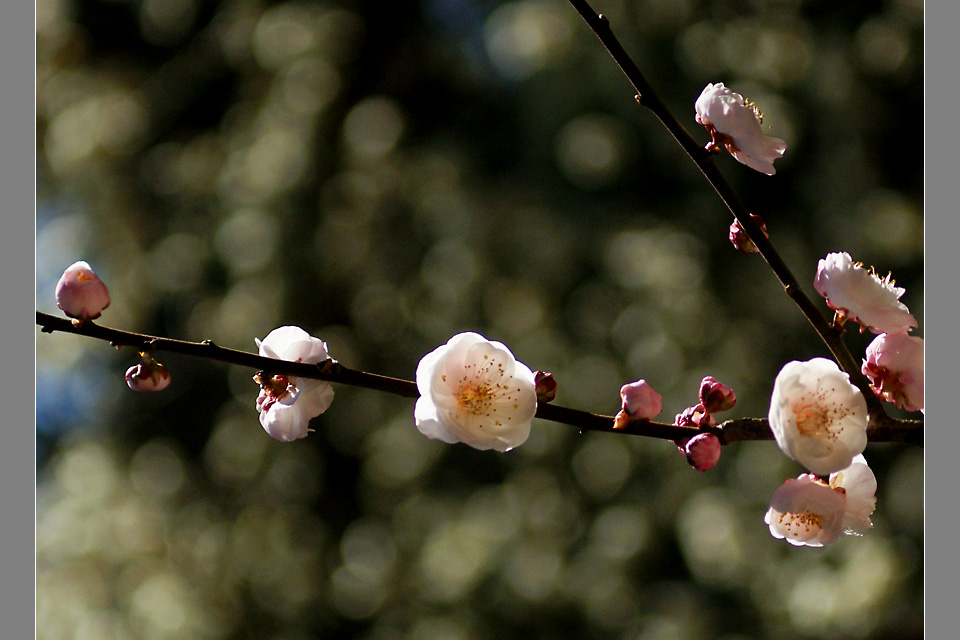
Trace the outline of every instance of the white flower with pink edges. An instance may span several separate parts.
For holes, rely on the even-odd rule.
[[[866,270],[860,262],[854,262],[847,252],[829,254],[819,261],[814,283],[815,288],[826,300],[829,307],[839,313],[842,321],[852,321],[861,325],[861,330],[868,329],[877,334],[906,332],[917,325],[917,321],[900,299],[904,292],[903,288],[897,287],[889,274],[881,279],[872,269]]]
[[[862,535],[872,528],[871,516],[876,506],[876,478],[861,454],[852,459],[851,465],[841,471],[831,474],[828,482],[821,481],[814,474],[804,474],[795,479],[788,480],[775,491],[764,519],[773,537],[787,540],[791,545],[819,547],[831,544],[842,535]]]
[[[696,121],[707,128],[713,139],[708,145],[708,149],[724,146],[735,159],[753,169],[768,175],[775,174],[774,161],[784,155],[787,143],[782,139],[764,134],[762,128],[762,115],[756,105],[720,83],[707,85],[695,103]]]

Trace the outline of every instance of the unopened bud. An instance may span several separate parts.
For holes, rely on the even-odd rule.
[[[660,414],[662,410],[662,396],[651,387],[644,379],[622,386],[620,393],[622,402],[622,409],[629,417],[635,420],[651,420]]]
[[[172,379],[164,366],[146,354],[142,354],[140,363],[129,368],[125,375],[126,382],[133,391],[159,391],[167,387]]]
[[[698,404],[687,408],[675,417],[675,424],[679,426],[692,426],[699,427],[702,425],[715,425],[716,422],[712,415],[710,415],[702,404]]]
[[[715,466],[719,459],[721,452],[721,444],[719,439],[716,435],[709,433],[702,433],[695,436],[688,441],[685,446],[685,451],[688,463],[698,471],[705,471]]]
[[[109,306],[110,298],[107,288],[86,262],[79,260],[66,269],[57,283],[55,294],[58,307],[69,317],[82,321],[97,318],[101,315],[102,310]]]
[[[729,387],[721,383],[711,376],[707,376],[702,380],[699,392],[699,399],[706,412],[711,414],[731,409],[736,404],[736,396],[733,390]]]
[[[729,240],[737,250],[746,253],[754,253],[759,251],[753,241],[750,239],[738,220],[736,220],[730,225],[729,232]],[[761,216],[754,214],[750,214],[750,218],[759,226],[765,237],[769,237],[765,223]]]
[[[625,411],[621,410],[616,415],[614,419],[613,428],[616,430],[621,430],[626,428],[633,420]]]
[[[551,373],[540,371],[535,371],[535,386],[537,401],[543,403],[548,403],[555,399],[558,385],[554,377]]]

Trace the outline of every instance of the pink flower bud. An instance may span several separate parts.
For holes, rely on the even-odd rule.
[[[651,420],[660,414],[662,410],[662,396],[651,387],[644,379],[623,386],[620,391],[623,411],[631,418],[635,420]]]
[[[694,426],[699,427],[703,425],[716,425],[716,420],[706,410],[706,408],[701,404],[686,408],[682,413],[676,415],[675,420],[675,424],[679,426]]]
[[[721,383],[711,376],[708,376],[702,379],[699,394],[700,401],[706,412],[711,414],[731,409],[736,404],[736,395],[732,389]]]
[[[729,240],[736,249],[744,253],[753,253],[758,252],[757,247],[748,236],[738,220],[734,220],[729,229]],[[750,218],[759,226],[765,237],[770,238],[765,222],[761,216],[754,214],[750,214]]]
[[[702,433],[693,437],[686,443],[685,450],[688,463],[698,471],[705,471],[715,466],[721,454],[721,444],[719,439],[716,435],[709,433]]]
[[[558,384],[551,373],[540,371],[535,371],[535,388],[538,402],[547,403],[555,400]]]
[[[924,410],[924,342],[922,338],[909,336],[904,333],[896,334],[882,334],[876,337],[866,349],[866,358],[863,362],[862,371],[870,380],[873,391],[880,398],[908,411]]]
[[[702,403],[694,406],[688,407],[682,412],[674,417],[676,426],[695,427],[699,428],[703,425],[713,426],[716,425],[716,421],[711,414],[708,413]],[[682,438],[674,441],[679,450],[685,455],[687,455],[686,447],[692,438]]]
[[[126,371],[125,378],[128,385],[133,391],[159,391],[167,387],[172,379],[164,366],[146,354],[141,354],[141,360],[139,364],[131,367]]]
[[[103,310],[110,305],[110,297],[106,287],[86,262],[79,260],[66,269],[57,284],[56,289],[56,298],[58,307],[69,317],[77,319],[81,321],[98,318]]]

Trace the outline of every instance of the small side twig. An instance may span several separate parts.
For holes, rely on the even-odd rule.
[[[862,392],[867,401],[871,425],[888,417],[882,405],[872,392],[867,378],[863,375],[857,362],[838,333],[806,294],[771,242],[751,218],[746,207],[716,167],[712,154],[698,144],[667,107],[616,38],[606,17],[595,12],[585,0],[569,0],[607,50],[636,90],[637,102],[651,111],[668,130],[701,171],[759,251],[790,297],[820,336],[843,371],[849,374],[851,380]]]

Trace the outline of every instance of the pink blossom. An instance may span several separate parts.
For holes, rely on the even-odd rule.
[[[721,452],[721,444],[719,439],[716,435],[709,433],[700,433],[687,441],[684,450],[688,463],[698,471],[705,471],[715,466],[719,459]]]
[[[770,500],[770,506],[764,518],[769,527],[771,535],[779,539],[785,539],[792,545],[819,547],[833,543],[842,535],[862,535],[872,528],[871,516],[876,506],[876,479],[862,455],[857,455],[845,469],[831,474],[827,484],[811,474],[804,474],[793,480],[788,480],[775,491]]]
[[[876,337],[866,349],[866,358],[863,362],[862,371],[870,380],[875,394],[883,400],[894,403],[897,407],[911,411],[924,410],[924,342],[922,338],[909,336],[904,333],[882,334]]]
[[[772,536],[779,539],[786,539],[791,545],[818,547],[834,543],[844,530],[845,495],[831,488],[811,474],[804,474],[795,479],[789,479],[776,490],[771,497],[769,509],[764,518]]]
[[[58,306],[67,316],[81,321],[98,318],[103,310],[109,306],[111,300],[106,286],[93,271],[88,263],[81,261],[77,261],[66,269],[57,283],[55,296]]]
[[[644,379],[639,380],[622,386],[620,392],[622,403],[622,409],[632,420],[652,420],[662,412],[662,396],[657,392]]]
[[[141,359],[140,363],[131,367],[126,371],[125,379],[129,387],[135,391],[159,391],[167,387],[171,380],[170,374],[164,366],[145,353],[141,353]]]
[[[829,254],[819,262],[814,282],[815,289],[826,299],[828,306],[838,312],[842,321],[848,320],[856,322],[861,326],[861,330],[868,328],[876,334],[905,332],[917,326],[917,321],[900,299],[904,292],[904,288],[896,287],[889,274],[882,279],[871,269],[864,269],[862,263],[854,263],[847,252]]]
[[[816,474],[825,475],[849,466],[853,458],[864,450],[867,442],[866,430],[868,418],[866,402],[860,390],[850,382],[848,374],[842,372],[834,361],[823,358],[815,358],[806,362],[793,361],[783,367],[775,380],[768,417],[769,425],[781,450],[789,457],[796,460]]]
[[[253,379],[262,386],[256,404],[261,424],[270,436],[282,442],[289,442],[306,436],[309,431],[309,420],[327,411],[335,394],[330,384],[319,380],[283,375],[275,375],[269,378],[258,374]],[[261,356],[293,362],[316,364],[328,359],[327,347],[323,341],[310,335],[299,327],[285,326],[273,330],[263,340],[255,339]]]
[[[761,127],[762,115],[756,105],[726,87],[721,83],[707,85],[695,103],[696,121],[705,126],[712,136],[712,140],[707,147],[709,151],[722,145],[732,154],[735,159],[751,168],[768,175],[775,174],[774,161],[783,156],[787,146],[784,140],[764,134]]]
[[[699,392],[700,401],[706,412],[711,414],[728,410],[732,408],[736,403],[736,396],[733,390],[729,387],[721,383],[711,376],[707,376],[702,380]]]

